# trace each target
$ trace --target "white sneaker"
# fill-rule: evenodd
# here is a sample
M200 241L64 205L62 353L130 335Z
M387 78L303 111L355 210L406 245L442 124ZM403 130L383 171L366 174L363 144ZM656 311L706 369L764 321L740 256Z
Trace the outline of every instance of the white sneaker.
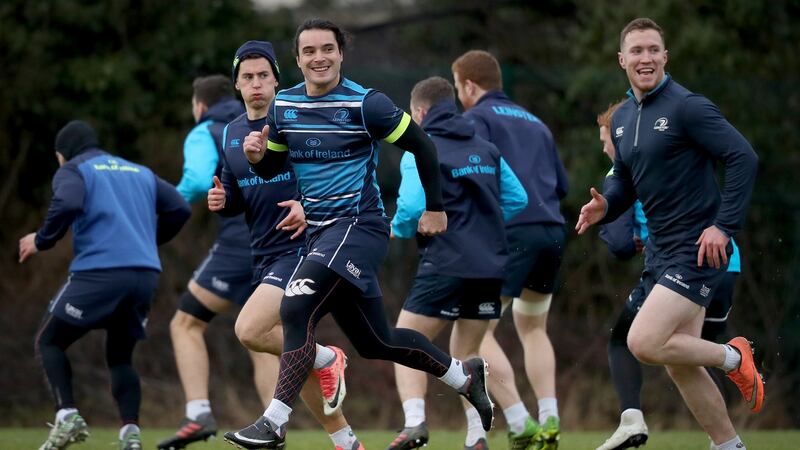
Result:
M627 409L621 413L620 425L610 438L605 441L606 442L595 450L621 450L633 447L637 448L645 444L648 438L648 430L641 410L635 409Z

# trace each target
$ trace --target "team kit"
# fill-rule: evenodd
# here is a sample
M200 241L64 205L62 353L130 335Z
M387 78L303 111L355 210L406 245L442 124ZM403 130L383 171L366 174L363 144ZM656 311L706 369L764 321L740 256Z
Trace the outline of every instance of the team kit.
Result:
M367 88L342 74L349 36L330 20L308 19L297 28L292 49L304 82L285 88L273 45L267 41L245 41L234 53L231 74L200 77L193 81L192 111L196 124L184 140L182 177L177 187L163 181L147 167L119 158L103 148L91 124L76 119L60 129L54 143L60 167L53 178L53 198L42 228L20 239L20 262L51 247L72 229L75 253L65 283L51 300L36 336L36 352L53 396L57 418L40 450L65 449L92 436L72 392L72 374L65 349L94 329L105 330L108 368L121 423L118 445L121 450L142 449L140 379L131 359L136 345L142 338L161 269L157 247L173 238L190 217L190 203L202 202L219 217L216 239L180 297L169 329L186 404L185 416L174 434L159 439L158 450L198 447L219 431L209 399L209 359L204 334L214 316L238 310L234 332L253 362L253 381L265 410L244 428L223 433L224 440L243 449L283 449L290 440L289 422L299 397L329 436L334 450L365 450L343 413L349 357L338 347L317 341L316 326L328 313L362 358L392 361L405 423L385 450L404 450L423 447L486 450L496 414L504 414L508 450L573 448L562 437L556 386L555 352L547 333L548 314L559 279L568 227L559 207L570 185L553 136L543 121L503 93L501 66L491 52L470 50L453 60L450 73L421 80L412 88L408 107L400 107L381 91ZM663 366L715 450L746 448L730 419L720 389L732 381L753 413L761 410L765 391L750 342L742 335L726 340L725 331L741 257L734 238L743 227L759 161L752 147L708 99L681 86L665 69L668 57L663 30L651 19L637 18L620 32L618 63L630 82L625 97L597 116L599 136L611 166L600 191L591 186L573 229L580 236L595 224L610 253L622 261L643 254L642 276L624 305L608 340L609 369L619 403L620 425L596 450L626 449L646 445L649 435L641 404L642 364ZM415 238L419 252L418 268L395 324L389 323L377 274L392 240ZM467 426L463 443L443 442L429 431L425 410L428 373L453 389L462 401ZM524 374L537 399L530 411L518 391L515 370L493 332L508 309L523 348ZM388 217L375 175L382 142L403 149L396 213ZM449 350L431 342L452 324ZM724 167L725 183L718 184L714 165Z

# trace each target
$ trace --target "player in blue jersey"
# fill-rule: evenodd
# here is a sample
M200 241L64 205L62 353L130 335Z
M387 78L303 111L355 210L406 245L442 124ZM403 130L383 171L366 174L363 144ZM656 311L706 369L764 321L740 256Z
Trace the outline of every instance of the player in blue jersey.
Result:
M147 168L110 154L101 149L95 132L85 121L71 121L57 133L55 151L60 166L53 179L53 195L45 222L37 232L24 236L19 242L19 261L23 262L35 253L51 248L71 228L75 255L71 263L67 281L51 301L35 338L36 354L42 365L56 404L56 419L48 438L39 450L62 449L89 436L88 426L78 411L73 394L71 367L65 350L93 329L106 329L105 354L111 380L111 392L116 402L122 424L119 434L119 449L124 450L142 450L138 423L141 392L139 378L132 362L134 349L138 341L145 337L145 325L161 269L157 246L170 240L189 218L191 211L174 187L157 177Z
M330 313L361 355L367 358L389 359L433 374L476 404L486 429L490 428L493 417L491 403L485 390L486 363L478 357L464 363L442 352L419 333L411 330L390 328L387 322L376 273L388 247L389 223L383 209L375 176L379 140L393 143L415 154L426 196L426 210L420 218L418 229L425 236L445 232L447 219L443 210L436 150L423 131L382 93L362 87L340 75L345 41L344 33L330 21L312 19L300 25L295 36L296 61L305 78L303 83L279 92L270 106L267 125L261 132L253 132L245 139L244 150L256 173L268 180L280 174L289 159L296 176L308 224L306 245L307 255L287 286L280 310L285 336L277 389L272 402L254 424L242 430L225 434L225 439L247 448L283 448L291 407L314 362L314 337L316 326L323 316Z
M232 121L223 131L223 165L221 177L214 177L214 187L208 191L208 207L224 216L234 216L244 214L255 259L253 282L257 287L239 314L235 327L238 338L250 351L268 354L276 361L274 368L265 375L271 386L269 396L273 393L277 374L277 358L283 346L283 335L279 319L279 305L288 282L302 259L302 235L306 226L301 204L295 200L298 196L295 176L288 165L275 177L263 179L254 174L242 150L243 139L253 130L261 130L266 123L267 107L274 98L279 76L279 72L272 44L262 41L247 41L236 51L233 67L233 81L245 101L246 112ZM314 373L316 379L304 385L301 396L317 419L327 431L336 447L348 450L363 449L341 412L341 405L345 394L344 373L346 359L341 349L315 344Z
M185 416L175 435L158 443L158 449L180 449L193 442L207 439L218 431L209 400L209 360L204 337L209 323L215 316L229 311L236 305L242 306L254 289L251 284L253 264L248 233L243 214L219 220L217 237L208 255L195 272L180 300L177 310L170 324L170 332L178 371L186 399ZM231 79L221 74L196 78L193 83L192 112L197 125L187 135L183 148L184 160L183 175L176 189L189 204L204 198L212 182L212 177L221 173L222 163L221 154L222 132L227 123L244 112L244 106L235 98ZM254 370L254 379L259 395L265 404L270 399L273 387L270 375L277 369L277 359L271 355L250 352Z
M732 250L731 239L742 227L754 183L758 158L749 143L721 114L718 108L705 98L687 90L665 73L667 53L661 28L652 20L641 18L631 21L621 32L618 59L630 82L629 98L612 116L611 134L616 152L612 176L607 177L603 196L592 187L590 202L582 207L576 230L582 235L592 224L612 222L639 198L647 216L649 232L646 264L639 284L647 297L631 325L627 339L628 347L638 360L648 364L665 366L695 418L713 441L712 449L739 449L745 448L728 416L722 396L704 367L720 367L738 387L752 412L759 412L763 403L763 382L756 368L750 343L743 337L734 338L724 346L700 338L706 309L724 280ZM725 185L721 193L715 177L715 160L725 165Z
M448 217L448 232L434 237L419 236L417 241L420 255L418 271L397 322L397 327L414 329L432 340L448 325L453 323L450 349L453 356L461 358L477 354L490 320L500 317L500 293L507 256L504 223L525 208L528 199L524 189L495 146L476 135L474 126L459 113L455 101L455 90L450 82L440 77L432 77L416 83L411 93L410 109L412 118L432 139L436 147L441 172L444 207ZM425 419L425 396L427 389L427 374L395 363L395 377L406 420L403 429L386 450L419 448L429 440ZM407 239L416 236L418 218L425 208L425 196L413 155L405 152L401 161L401 182L396 214L392 221L392 233L394 237ZM486 433L475 408L465 404L468 426L464 449L486 449Z
M596 450L610 450L637 447L648 439L648 429L643 416L640 397L642 384L642 374L641 363L631 354L626 342L631 323L645 298L642 287L637 287L629 296L612 330L608 346L609 365L613 383L620 403L620 425L610 438ZM632 207L614 221L601 226L600 236L607 244L610 252L616 257L622 260L628 260L638 253L643 253L648 240L647 220L642 210L641 202L637 200ZM710 303L706 313L701 335L703 339L717 341L724 333L728 316L732 305L734 288L740 269L740 259L738 247L732 239L733 250L725 277ZM623 102L619 102L611 106L597 118L603 151L613 162L615 155L615 151L609 130L613 113ZM714 378L716 373L709 372Z
M567 175L556 148L552 133L540 119L510 100L502 90L502 76L499 64L495 57L486 51L471 50L456 59L451 67L459 99L466 110L464 116L474 122L478 135L496 145L525 188L529 200L527 208L506 224L509 255L502 292L503 308L512 305L514 323L523 348L527 375L538 401L539 423L532 419L516 388L512 366L492 333L500 320L492 321L480 350L494 368L490 391L501 406L509 426L508 440L510 448L525 448L535 441L546 450L558 448L560 425L556 395L555 354L547 332L547 318L564 250L565 238L564 219L560 212L560 200L566 195L568 186Z

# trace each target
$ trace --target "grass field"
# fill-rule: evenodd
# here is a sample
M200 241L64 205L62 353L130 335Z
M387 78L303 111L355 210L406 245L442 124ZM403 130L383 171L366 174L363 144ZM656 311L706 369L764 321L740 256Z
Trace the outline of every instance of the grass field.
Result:
M800 450L800 430L777 430L775 431L744 431L743 435L749 450ZM708 440L702 432L675 432L661 431L654 432L643 450L708 450ZM36 450L47 436L46 428L0 428L0 450ZM324 432L296 430L289 433L286 450L328 450L334 448ZM610 432L568 432L562 435L560 450L593 450L609 435ZM117 431L110 429L92 429L92 435L86 443L72 445L68 450L111 450L116 448ZM450 431L433 431L427 450L463 450L463 433ZM383 450L397 433L387 431L358 431L358 435L367 450ZM154 450L157 442L175 430L168 429L145 429L143 435L145 449ZM224 442L221 438L205 443L197 443L187 448L191 450L233 450L234 447ZM507 449L505 435L496 432L490 435L490 448L494 450Z

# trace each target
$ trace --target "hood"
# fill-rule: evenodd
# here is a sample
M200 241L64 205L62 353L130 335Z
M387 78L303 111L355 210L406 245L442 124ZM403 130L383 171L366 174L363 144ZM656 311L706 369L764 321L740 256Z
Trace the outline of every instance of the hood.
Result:
M459 112L454 99L447 99L434 104L429 110L427 114L420 125L427 134L456 139L469 139L475 135L475 130L473 125L465 118Z
M240 101L232 97L224 97L212 106L204 113L200 119L200 122L202 122L210 120L218 122L228 123L245 112L245 108Z

